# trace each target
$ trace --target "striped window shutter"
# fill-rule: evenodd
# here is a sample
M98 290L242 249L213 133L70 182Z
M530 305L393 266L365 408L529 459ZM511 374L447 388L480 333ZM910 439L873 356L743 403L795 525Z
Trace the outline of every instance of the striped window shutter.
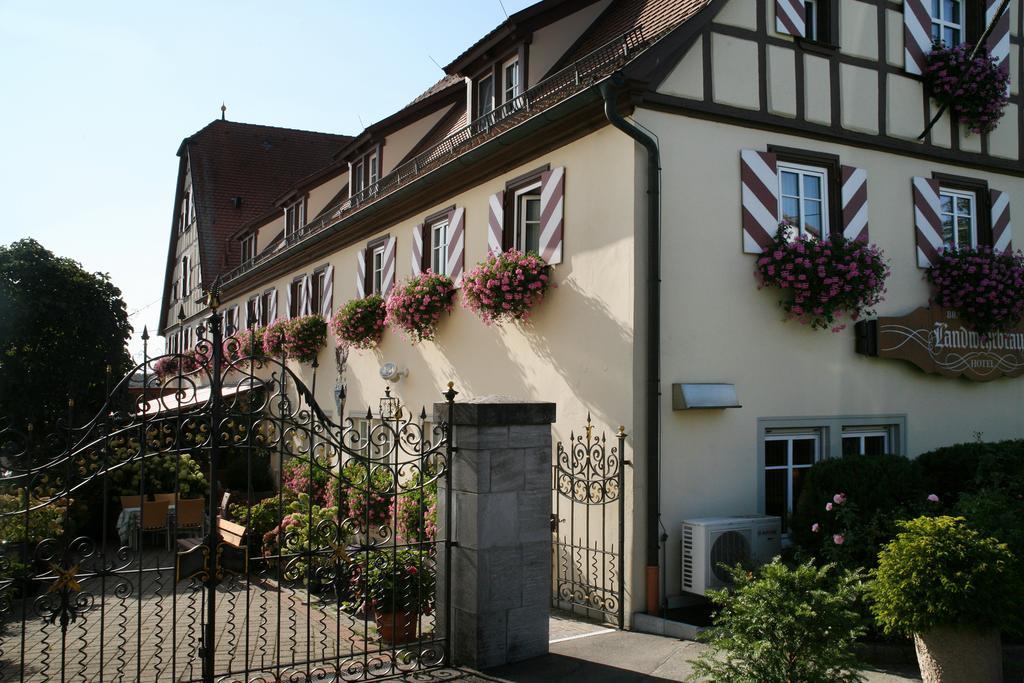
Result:
M240 308L239 325L239 329L247 329L249 324L248 317L248 303L244 301Z
M905 62L904 67L906 72L919 75L923 73L926 65L927 56L932 48L930 0L904 0L904 32Z
M997 64L1002 71L1009 73L1010 37L1010 11L1008 5L1006 10L998 19L993 30L988 39L986 45L990 55L995 59ZM986 26L996 20L996 15L1002 0L987 0L986 17Z
M558 167L541 174L540 223L541 234L539 240L539 249L541 257L550 265L562 263L564 198L565 171L564 167Z
M846 166L842 166L842 184L841 189L843 234L846 239L867 242L869 238L868 219L867 177L865 169Z
M285 310L286 316L290 317L292 308L292 288L290 283L286 290L286 306Z
M991 204L991 219L993 248L997 253L1008 252L1012 251L1012 225L1010 219L1009 193L997 190L990 190Z
M333 312L333 278L334 270L333 265L329 264L325 269L323 285L323 290L321 294L321 309L320 314L327 320L331 319Z
M413 225L412 231L411 268L411 273L414 277L420 275L422 271L424 235L423 234L424 224Z
M488 224L488 248L489 252L499 253L503 251L504 213L504 191L500 191L490 196L489 201Z
M462 281L464 268L464 234L465 212L464 207L457 207L449 214L448 241L446 259L446 271L456 287L460 286Z
M268 324L276 322L277 318L278 290L274 289L271 296L268 317Z
M913 195L918 268L926 268L936 261L943 245L939 194L940 190L940 181L922 177L913 177Z
M750 150L741 150L741 186L742 208L743 248L745 253L760 254L771 243L778 229L778 191L777 158L775 154Z
M389 236L387 244L385 248L383 260L384 262L382 280L382 295L386 296L395 284L396 242L396 236Z
M301 291L302 299L300 309L300 316L311 315L311 279L308 274L303 276Z
M364 248L359 250L356 255L357 260L356 275L356 290L358 299L366 296L365 286L366 272L366 250Z
M805 37L806 33L804 0L775 0L776 28L777 32L798 37Z

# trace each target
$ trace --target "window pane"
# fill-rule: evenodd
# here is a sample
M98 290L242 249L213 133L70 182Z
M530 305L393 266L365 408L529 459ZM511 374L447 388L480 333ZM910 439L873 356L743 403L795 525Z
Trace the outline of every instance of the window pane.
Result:
M931 16L935 18L941 17L940 11L941 0L932 0L932 5Z
M805 3L805 17L806 37L811 40L818 40L817 30L816 3L812 0L807 0Z
M952 216L946 215L942 215L942 229L943 243L948 246L954 246L954 237L953 220Z
M526 197L526 220L529 222L538 222L540 218L540 201L538 197Z
M864 454L869 455L882 455L886 454L888 450L886 447L886 437L882 435L864 436Z
M804 217L804 227L812 229L820 236L822 233L822 203L819 201L809 200L805 202L806 215Z
M969 197L957 196L956 199L957 213L969 215L972 213L971 206L971 200Z
M960 23L960 4L959 0L944 0L944 18L948 21L955 23Z
M776 466L785 466L787 463L788 442L784 440L767 440L765 443L765 464L767 467Z
M846 456L849 455L855 455L860 454L860 437L854 436L842 438L842 455Z
M953 196L946 194L940 194L940 210L945 213L952 213L953 209Z
M792 502L794 509L798 503L807 469L798 468L792 469Z
M796 198L784 197L782 201L782 218L787 221L795 225L800 224L799 205L799 200Z
M793 439L793 465L810 465L815 462L816 450L816 440L805 438Z
M795 196L799 194L799 177L796 173L785 171L781 172L782 182L782 190L783 194L788 195Z
M822 197L821 178L816 175L805 175L803 179L804 181L804 196L808 198L820 200Z
M780 516L784 521L786 517L787 497L787 470L769 470L765 472L765 515Z
M493 109L493 78L488 77L479 81L478 86L478 114L483 115L489 112Z
M957 231L958 245L965 246L971 245L971 221L969 217L960 217L958 220L958 229Z

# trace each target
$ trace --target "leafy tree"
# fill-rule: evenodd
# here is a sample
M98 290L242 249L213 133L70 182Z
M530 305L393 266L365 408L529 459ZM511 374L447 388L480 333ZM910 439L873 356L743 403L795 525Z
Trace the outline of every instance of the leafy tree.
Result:
M56 256L33 239L25 239L0 247L0 415L8 417L16 427L30 421L40 426L66 414L68 398L75 400L75 414L83 418L92 416L104 403L106 389L106 365L110 365L115 380L120 379L132 364L126 346L132 330L121 292L104 273L88 273L75 260Z

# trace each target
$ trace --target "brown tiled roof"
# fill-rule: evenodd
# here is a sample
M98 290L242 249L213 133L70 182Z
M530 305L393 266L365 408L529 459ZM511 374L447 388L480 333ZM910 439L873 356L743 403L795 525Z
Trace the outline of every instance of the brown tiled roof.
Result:
M563 65L587 54L636 27L642 26L644 37L648 40L654 40L673 28L690 19L710 4L713 0L614 0L607 9L597 18L567 55L558 64Z
M267 213L273 206L273 202L300 179L329 164L334 153L350 140L348 136L218 120L214 121L182 142L182 154L187 153L191 166L194 198L198 219L203 283L211 283L220 274L238 265L239 254L231 247L231 235L243 225ZM235 208L234 197L241 197L241 207Z

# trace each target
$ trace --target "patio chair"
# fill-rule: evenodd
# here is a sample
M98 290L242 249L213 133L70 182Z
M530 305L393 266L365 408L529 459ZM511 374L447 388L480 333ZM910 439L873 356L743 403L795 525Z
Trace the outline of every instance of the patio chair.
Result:
M121 496L120 499L122 508L139 508L142 506L143 496Z
M165 547L170 551L170 537L168 525L168 513L169 503L166 501L144 501L142 505L140 522L139 527L141 534L163 532L165 536Z
M152 495L154 501L167 501L169 505L174 505L176 501L176 493L156 493Z
M200 498L194 499L182 499L177 502L176 509L176 520L175 533L180 535L183 531L188 535L201 536L203 532L204 520L204 499Z
M229 517L229 510L228 510L231 494L226 490L221 499L219 508L217 512L218 516L222 517L226 519Z

